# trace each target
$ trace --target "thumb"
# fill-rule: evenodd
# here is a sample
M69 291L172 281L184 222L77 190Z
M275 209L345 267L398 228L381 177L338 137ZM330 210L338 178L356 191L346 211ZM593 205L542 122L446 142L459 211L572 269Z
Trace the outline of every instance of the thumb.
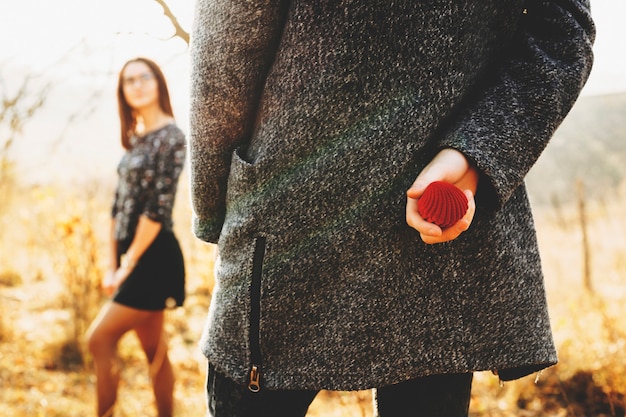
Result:
M407 197L413 199L418 199L423 193L425 189L428 184L424 182L418 182L416 181L407 191Z
M442 180L441 176L436 174L436 170L432 169L424 169L418 176L414 182L411 186L407 191L407 197L412 199L416 199L420 197L426 189L432 182Z
M435 181L445 181L453 183L457 181L468 170L468 163L465 157L459 151L448 148L440 151L433 159L418 175L415 181L407 192L407 196L414 199L420 197L428 185Z

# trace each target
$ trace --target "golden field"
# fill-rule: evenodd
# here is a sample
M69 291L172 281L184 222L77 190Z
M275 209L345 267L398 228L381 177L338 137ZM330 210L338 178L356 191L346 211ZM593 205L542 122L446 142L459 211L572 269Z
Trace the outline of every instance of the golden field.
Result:
M90 360L83 347L81 336L104 300L98 291L106 245L112 184L93 181L78 185L64 184L22 187L15 183L5 185L0 203L0 401L3 417L66 417L95 415L94 381ZM561 363L539 375L500 385L498 379L490 373L476 373L471 404L471 416L562 416L575 417L624 416L626 404L626 243L626 188L601 201L588 201L582 209L577 203L538 206L535 211L554 333ZM204 394L205 362L197 347L212 289L213 247L197 241L190 232L190 212L186 182L183 177L175 214L177 233L186 257L188 275L187 300L183 308L167 312L167 332L177 379L176 393L176 416L202 416L205 412ZM133 334L129 334L119 343L123 370L116 416L155 416L145 359ZM339 392L322 392L311 407L309 416L371 416L371 394L364 391L355 393Z

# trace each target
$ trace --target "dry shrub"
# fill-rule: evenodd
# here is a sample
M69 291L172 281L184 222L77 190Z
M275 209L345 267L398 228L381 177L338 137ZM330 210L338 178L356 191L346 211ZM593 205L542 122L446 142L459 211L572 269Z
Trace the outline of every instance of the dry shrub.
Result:
M560 352L562 365L560 386L563 404L572 410L572 415L624 417L626 410L626 400L624 396L626 389L626 363L623 359L626 346L626 329L624 325L622 301L613 301L601 295L588 293L582 295L577 301L575 320L569 324L573 336L561 344Z
M71 342L79 353L78 357L84 362L87 358L87 352L82 342L83 337L99 309L102 301L101 285L102 277L102 272L99 266L98 255L98 248L99 244L91 225L80 216L74 215L58 223L57 231L59 235L60 251L57 267L63 278L66 290L66 302L71 312L73 330Z
M566 410L568 416L619 417L624 417L625 409L624 395L609 389L600 381L597 374L589 370L579 370L570 376L566 376L568 372L561 372L560 365L545 372L537 384L536 390L525 389L519 390L516 405L518 409L530 415L538 416L549 415L563 415L563 410Z
M21 275L17 272L13 270L6 270L1 272L0 273L0 285L10 287L21 285L23 282Z
M45 353L47 357L44 364L45 369L50 370L60 370L67 371L80 369L84 364L84 356L79 341L69 336L66 340L59 340L47 345Z
M626 225L624 221L626 194L625 189L604 200L595 200L550 211L539 211L538 227L547 282L549 302L559 357L559 365L547 371L538 385L540 400L545 415L550 415L551 410L567 410L567 416L624 417L626 407L626 364L624 353L626 349L626 307L624 303L626 288L623 278L626 273L626 264L623 260L626 249ZM523 390L519 396L518 407L530 404L533 400ZM584 227L593 232L585 236Z
M11 328L7 323L5 319L5 315L3 310L4 308L2 303L0 303L0 342L3 342L10 341L13 335L12 329Z
M0 301L0 342L9 341L13 335L12 329L3 311L4 307L4 303ZM17 286L22 284L22 279L20 275L16 272L12 270L7 270L0 273L0 286L13 287Z

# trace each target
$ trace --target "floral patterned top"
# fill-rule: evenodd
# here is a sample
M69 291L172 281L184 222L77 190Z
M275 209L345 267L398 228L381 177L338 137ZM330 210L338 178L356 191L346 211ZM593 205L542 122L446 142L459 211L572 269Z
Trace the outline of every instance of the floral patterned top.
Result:
M154 221L161 223L163 230L172 230L173 225L172 214L179 176L184 166L186 154L184 133L174 124L170 124L142 136L135 136L130 139L132 147L123 156L117 168L119 179L112 209L112 216L115 221L114 237L118 240L133 238L140 216L144 215Z

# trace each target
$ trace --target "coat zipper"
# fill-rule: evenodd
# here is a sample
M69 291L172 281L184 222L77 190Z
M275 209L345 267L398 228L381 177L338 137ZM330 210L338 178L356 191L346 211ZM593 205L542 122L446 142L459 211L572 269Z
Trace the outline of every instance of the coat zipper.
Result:
M257 237L253 259L252 276L250 291L251 306L250 304L250 329L249 340L251 356L250 378L249 379L248 389L255 393L261 390L262 361L260 345L260 324L261 306L260 302L261 292L262 266L265 253L266 241L266 237Z

